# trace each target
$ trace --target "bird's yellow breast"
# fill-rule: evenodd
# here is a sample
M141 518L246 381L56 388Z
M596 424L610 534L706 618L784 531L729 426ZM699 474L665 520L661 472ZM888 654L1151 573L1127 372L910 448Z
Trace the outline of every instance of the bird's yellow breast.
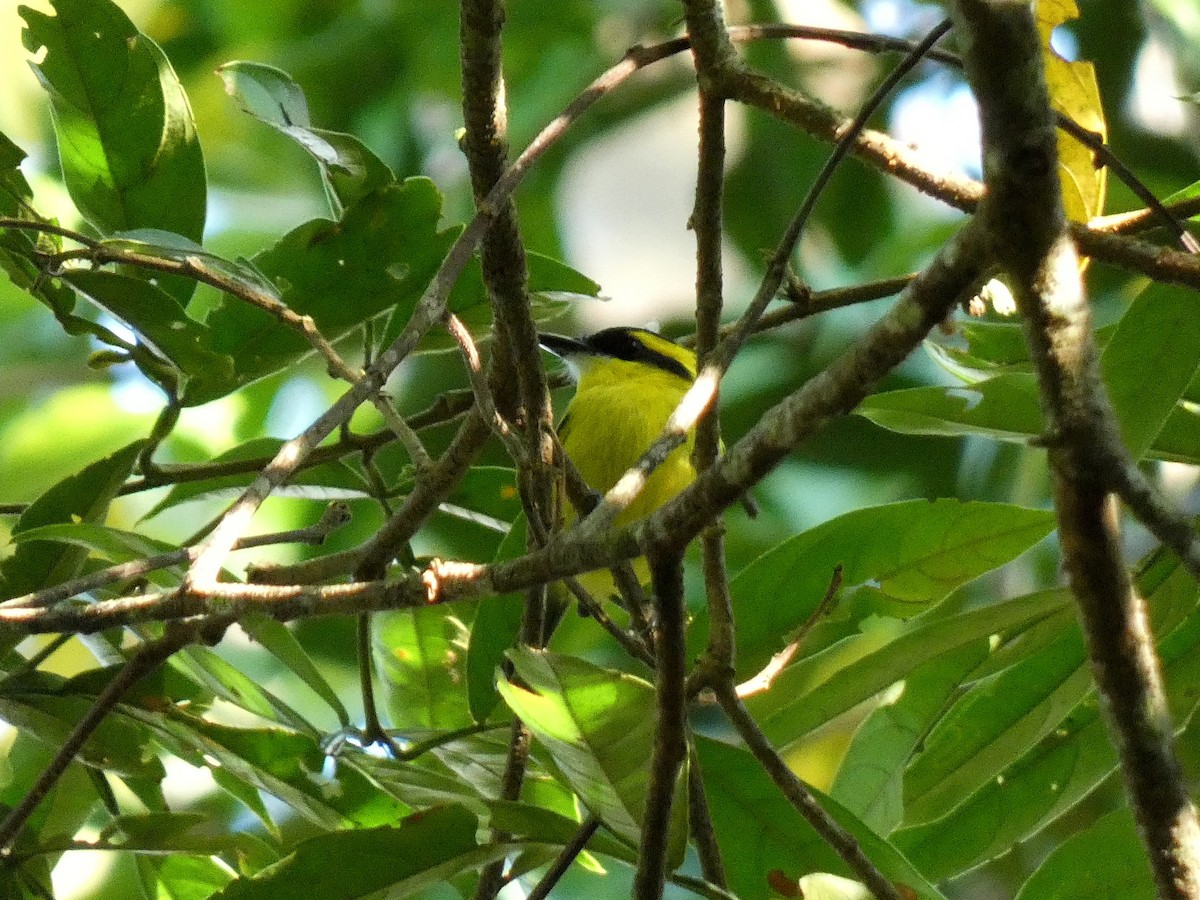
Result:
M575 395L568 408L558 432L564 448L589 486L600 493L608 491L658 437L674 409L690 386L679 376L640 364L616 360L605 360L602 364L582 370ZM690 434L687 442L675 450L651 475L641 493L617 518L615 524L622 525L648 514L664 504L696 477L690 458L694 437Z

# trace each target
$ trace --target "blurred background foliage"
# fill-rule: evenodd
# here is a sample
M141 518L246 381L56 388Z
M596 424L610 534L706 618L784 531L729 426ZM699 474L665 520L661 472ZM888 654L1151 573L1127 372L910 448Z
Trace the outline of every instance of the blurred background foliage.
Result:
M251 255L305 220L327 214L317 169L298 145L240 111L213 70L231 60L255 60L283 68L304 88L315 125L357 135L401 176L427 175L444 195L444 224L463 222L471 212L470 187L455 135L461 123L457 3L402 0L121 0L122 9L166 51L192 102L209 177L206 246L228 259ZM695 117L691 65L681 56L647 69L581 120L516 194L527 247L564 261L599 283L608 301L575 304L553 328L571 334L607 324L659 322L671 336L690 334L694 276L688 217L693 189ZM858 415L836 421L805 444L755 491L762 513L752 521L738 508L729 513L729 565L734 573L790 535L862 506L913 498L954 497L1049 507L1042 454L1015 443L895 434ZM88 368L91 339L65 335L42 305L0 279L0 502L26 503L67 474L144 434L162 402L156 390L130 367ZM1197 106L1178 98L1200 91L1200 24L1192 0L1088 0L1083 18L1058 29L1060 52L1095 62L1113 150L1161 197L1197 180ZM510 4L504 47L511 144L517 151L594 77L635 43L652 43L678 33L681 8L670 0L526 0ZM852 160L838 172L797 252L797 268L817 290L904 274L925 264L959 223L960 215ZM727 300L731 317L747 302L769 251L830 148L749 109L731 115L726 247ZM208 460L254 437L292 437L341 392L312 360L214 402L187 410L159 457L168 463ZM723 388L721 417L727 442L741 436L769 406L825 366L880 310L883 301L824 315L756 337L740 356ZM47 102L27 64L16 2L0 0L0 129L32 157L24 167L43 213L80 227L60 180ZM979 175L973 106L958 73L925 62L872 123L927 151L932 161ZM811 42L760 42L745 49L753 63L847 111L855 110L892 61ZM919 36L945 14L939 6L899 0L730 0L730 23L788 21ZM304 646L326 667L352 713L355 705L352 622L322 619L297 625ZM438 514L416 539L416 554L483 560L493 557L501 536L477 524ZM407 364L391 385L403 412L417 411L463 381L458 356L433 354ZM163 511L137 527L177 544L221 512L225 498L213 496ZM971 590L1009 595L1055 582L1055 554L1043 544L1025 563L981 580ZM1100 323L1116 321L1139 285L1126 274L1094 263L1087 274ZM852 731L835 728L791 755L806 777L827 787ZM228 639L216 651L280 694L297 689L251 641ZM264 532L313 521L319 501L272 499L256 521ZM886 389L956 383L926 355L917 354L887 380ZM354 546L379 524L381 513L373 501L355 500L353 524L334 535L332 549ZM159 492L121 500L111 523L131 528L163 495ZM236 803L201 786L193 803L213 816L234 817ZM53 667L67 675L94 664L83 646L54 656ZM1020 851L965 888L962 897L1021 868ZM70 896L115 896L113 882L83 879ZM1182 495L1193 484L1192 468L1159 464ZM1141 205L1112 181L1107 212ZM296 701L327 728L338 725L318 701ZM451 432L444 427L429 435L435 454ZM32 769L37 759L12 759L14 769ZM356 426L373 425L371 412L361 412ZM378 462L384 468L400 455L389 450ZM483 461L505 462L494 446ZM1186 745L1194 765L1200 740Z

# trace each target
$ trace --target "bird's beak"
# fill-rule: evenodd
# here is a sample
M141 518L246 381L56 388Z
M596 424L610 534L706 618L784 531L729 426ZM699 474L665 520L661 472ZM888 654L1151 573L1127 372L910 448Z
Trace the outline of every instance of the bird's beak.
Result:
M564 359L589 352L589 349L585 343L574 338L551 333L540 333L538 339L541 347L559 358Z

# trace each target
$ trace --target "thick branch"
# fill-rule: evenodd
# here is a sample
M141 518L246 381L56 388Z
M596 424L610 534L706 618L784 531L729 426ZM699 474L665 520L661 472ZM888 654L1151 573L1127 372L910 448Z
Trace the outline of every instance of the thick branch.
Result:
M958 0L957 25L964 44L964 65L980 106L988 196L980 210L997 260L1012 276L1038 378L1042 407L1048 430L1046 440L1064 560L1080 612L1093 669L1142 839L1146 844L1160 897L1200 898L1200 826L1175 757L1173 729L1163 692L1162 677L1142 598L1137 595L1122 558L1112 473L1129 465L1101 377L1073 244L1068 235L1059 192L1055 127L1044 80L1039 41L1030 6L997 0Z

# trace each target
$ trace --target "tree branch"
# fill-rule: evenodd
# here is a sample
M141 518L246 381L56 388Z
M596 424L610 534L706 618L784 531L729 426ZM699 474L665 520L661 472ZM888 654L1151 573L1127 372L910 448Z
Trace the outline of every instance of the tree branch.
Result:
M174 653L193 641L219 636L233 619L226 618L170 625L163 637L142 646L109 681L65 740L49 764L23 798L0 823L0 859L10 855L12 845L24 824L60 778L91 736L128 690L157 669Z
M771 745L730 685L726 683L716 689L718 701L750 751L792 805L842 858L859 879L867 886L878 900L902 900L902 894L874 865L863 853L855 838L825 812L802 781L795 775Z
M1147 847L1160 898L1200 897L1200 826L1174 754L1174 735L1162 685L1162 677L1142 598L1137 595L1122 557L1110 462L1126 456L1102 380L1074 246L1068 235L1059 190L1055 128L1044 79L1039 39L1030 6L993 0L957 0L956 15L967 75L979 102L988 193L978 216L986 224L996 259L1012 276L1037 374L1047 433L1048 458L1065 565L1079 609L1093 670L1141 836Z
M686 605L684 593L681 544L649 557L657 618L655 656L658 664L655 683L656 717L654 742L637 865L632 894L635 900L656 900L663 895L671 828L671 812L680 768L686 756L688 740L686 716Z

